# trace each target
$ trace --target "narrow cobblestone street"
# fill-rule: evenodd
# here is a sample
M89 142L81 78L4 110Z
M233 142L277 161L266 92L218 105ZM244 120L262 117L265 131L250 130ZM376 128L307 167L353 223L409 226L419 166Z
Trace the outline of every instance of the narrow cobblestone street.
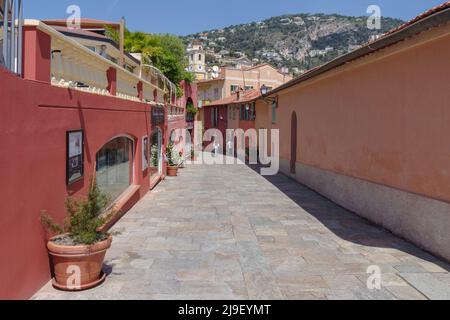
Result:
M193 165L180 171L179 177L165 180L132 209L112 230L118 232L106 260L107 280L101 287L86 292L72 293L56 291L48 283L33 299L337 299L450 299L450 266L420 249L338 206L314 192L282 175L263 177L246 165L222 166ZM373 265L380 266L382 273L382 290L369 290L366 285L368 277L367 268Z

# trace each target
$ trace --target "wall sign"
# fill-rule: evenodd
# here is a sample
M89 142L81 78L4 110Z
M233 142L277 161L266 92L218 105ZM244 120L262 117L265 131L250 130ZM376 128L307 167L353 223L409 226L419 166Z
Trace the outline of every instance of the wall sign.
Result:
M66 144L67 156L67 180L66 182L68 186L79 180L83 177L84 173L84 134L83 130L76 130L67 132L67 140Z

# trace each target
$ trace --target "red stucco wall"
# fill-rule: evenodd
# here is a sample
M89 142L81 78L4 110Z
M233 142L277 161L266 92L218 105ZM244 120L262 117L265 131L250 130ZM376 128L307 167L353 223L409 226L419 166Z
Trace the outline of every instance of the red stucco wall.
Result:
M149 174L141 171L141 138L151 133L149 105L113 98L53 87L47 84L21 79L1 69L0 74L0 195L0 251L2 255L0 263L0 298L28 298L50 279L49 263L46 248L46 235L39 221L40 211L44 209L60 221L65 217L64 202L68 195L81 196L86 193L90 178L95 171L95 156L98 150L114 136L126 134L135 138L135 183L141 185L139 196L144 195L149 189ZM71 187L66 187L66 130L85 129L85 178Z

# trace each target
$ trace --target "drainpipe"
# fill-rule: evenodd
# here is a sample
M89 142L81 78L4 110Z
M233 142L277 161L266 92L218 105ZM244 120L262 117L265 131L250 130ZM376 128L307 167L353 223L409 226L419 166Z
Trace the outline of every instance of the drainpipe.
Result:
M120 31L119 29L120 37L119 43L120 51L120 65L125 68L125 63L124 46L125 28L125 24L126 22L124 17L122 17L120 21Z

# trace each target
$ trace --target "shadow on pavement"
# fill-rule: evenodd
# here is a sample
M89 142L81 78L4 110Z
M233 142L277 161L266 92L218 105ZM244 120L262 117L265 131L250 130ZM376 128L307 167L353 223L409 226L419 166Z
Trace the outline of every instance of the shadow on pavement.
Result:
M389 231L346 209L331 201L318 193L283 174L281 173L273 176L262 176L269 182L276 187L304 210L323 224L327 228L336 235L342 239L360 245L382 248L395 249L412 255L423 260L433 263L450 272L450 265L442 260L436 257L413 244L393 234ZM261 165L248 165L249 168L260 174Z

